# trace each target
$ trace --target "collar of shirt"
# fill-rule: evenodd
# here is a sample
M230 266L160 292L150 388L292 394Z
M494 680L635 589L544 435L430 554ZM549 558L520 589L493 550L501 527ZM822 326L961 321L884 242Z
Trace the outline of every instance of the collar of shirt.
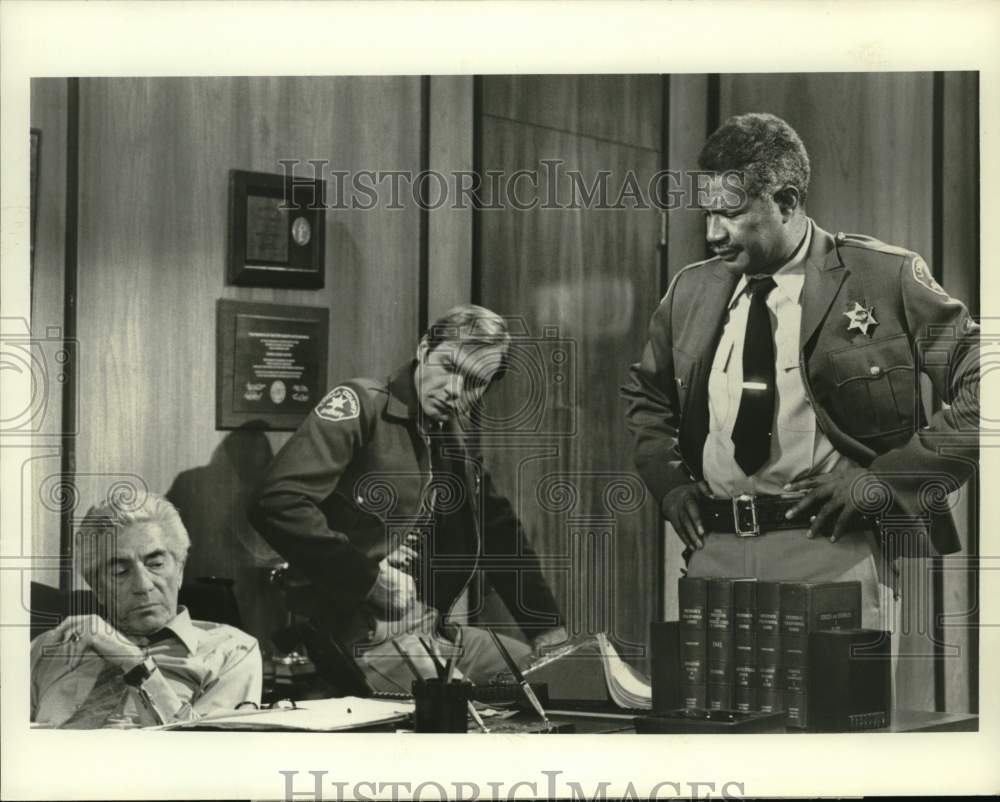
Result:
M193 625L189 611L184 607L180 607L176 616L160 630L150 636L133 638L136 645L145 648L164 639L164 635L172 635L180 641L191 655L196 654L200 639L199 630Z
M777 289L789 300L795 304L799 303L804 282L806 255L808 254L813 234L812 220L808 220L807 229L802 241L796 250L787 262L773 274ZM737 283L729 304L730 310L734 307L745 290L750 277L742 275Z
M387 413L396 418L409 420L416 419L418 415L419 402L414 379L414 372L417 366L417 360L415 359L398 368L388 380L387 385L389 396L386 409Z

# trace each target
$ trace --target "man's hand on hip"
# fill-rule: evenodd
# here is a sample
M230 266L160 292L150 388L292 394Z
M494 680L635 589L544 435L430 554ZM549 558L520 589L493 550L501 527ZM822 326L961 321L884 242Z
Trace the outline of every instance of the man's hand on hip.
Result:
M669 521L685 545L692 549L699 549L703 547L704 528L702 524L698 502L709 495L709 490L705 482L695 482L675 487L663 497L660 507L661 515Z
M784 489L791 492L807 492L803 499L785 514L787 519L804 512L813 510L808 537L824 536L828 534L831 542L835 542L846 533L862 527L867 523L857 504L857 500L865 497L865 486L868 481L878 481L870 471L860 468L850 468L803 479L786 485Z
M410 609L416 601L416 587L413 577L390 564L387 558L383 558L379 565L379 574L366 599L389 615L402 615Z

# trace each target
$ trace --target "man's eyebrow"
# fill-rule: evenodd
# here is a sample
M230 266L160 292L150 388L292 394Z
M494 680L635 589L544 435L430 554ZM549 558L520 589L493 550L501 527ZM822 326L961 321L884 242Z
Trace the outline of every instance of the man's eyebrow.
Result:
M158 548L144 555L142 559L146 560L155 558L167 556L167 550L163 548Z

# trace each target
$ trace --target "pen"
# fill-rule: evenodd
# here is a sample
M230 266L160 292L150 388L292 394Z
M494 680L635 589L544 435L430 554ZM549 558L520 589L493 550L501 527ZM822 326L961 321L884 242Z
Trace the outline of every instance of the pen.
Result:
M484 733L489 733L490 731L476 709L472 700L469 700L467 703L470 714L475 722Z
M530 685L492 628L487 628L487 630L515 680L519 684L528 700L544 722L548 730L552 730L552 725L545 711Z
M438 675L439 680L445 680L445 672L444 667L433 650L431 646L422 636L418 636L418 640L428 654L435 669Z
M394 647L418 682L422 683L424 681L416 666L410 657L402 648L396 640L392 641Z
M453 653L449 658L446 665L446 683L450 683L452 680L456 664L460 656L462 643L463 630L459 627L457 633L454 643L454 649Z

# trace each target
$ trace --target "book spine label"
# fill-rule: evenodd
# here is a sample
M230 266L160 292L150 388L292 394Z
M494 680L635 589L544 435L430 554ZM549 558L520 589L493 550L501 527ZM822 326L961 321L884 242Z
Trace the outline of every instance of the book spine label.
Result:
M776 712L783 709L780 669L781 655L780 620L780 585L776 582L758 582L756 596L755 644L757 673L757 709L761 712Z
M734 638L733 593L734 581L726 579L710 579L708 586L708 602L707 617L708 639L707 657L708 675L708 697L709 709L732 709L734 682Z
M734 706L734 690L732 684L716 684L709 682L707 689L707 695L708 709L713 710L732 710Z
M705 683L695 685L683 684L681 690L682 701L684 708L689 710L698 709L703 710L707 708L707 687Z
M780 597L781 654L782 686L787 714L787 726L801 728L807 726L805 714L807 701L805 697L804 685L806 677L807 641L808 590L805 585L797 583L782 583Z
M807 701L805 692L791 692L787 690L783 692L783 698L787 717L786 722L786 726L796 728L804 728L808 726L807 720L806 705Z
M707 702L706 697L707 675L707 625L708 579L683 577L678 581L678 594L680 625L679 630L682 686L681 691L684 707L688 709L705 709Z
M741 712L751 712L757 710L757 686L756 667L752 665L737 665L735 669L735 678L734 697L735 709Z
M756 691L757 687L756 668L756 630L755 632L757 582L752 581L735 582L733 595L734 655L734 708L741 712L750 712L756 709Z
M758 667L758 686L756 694L757 711L767 713L773 713L783 709L783 702L777 665Z

